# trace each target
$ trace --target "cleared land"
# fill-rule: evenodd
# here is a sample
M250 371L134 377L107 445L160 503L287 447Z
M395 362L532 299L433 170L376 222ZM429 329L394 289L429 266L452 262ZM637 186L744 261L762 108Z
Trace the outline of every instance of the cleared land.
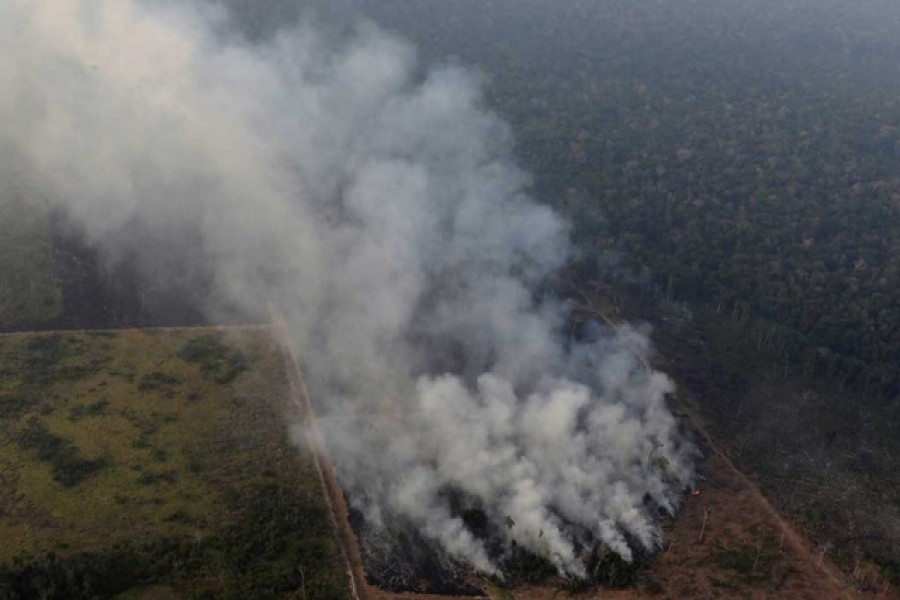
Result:
M852 579L844 576L808 538L783 518L761 493L757 485L736 468L726 451L707 441L707 458L701 469L707 475L695 494L686 496L684 511L664 524L667 546L665 551L651 558L634 583L621 590L589 590L580 593L565 582L553 580L528 583L528 573L520 573L517 580L502 584L472 577L470 583L484 591L485 597L501 600L518 599L547 599L560 597L632 599L639 598L739 598L833 599L865 597L893 598L895 591L873 565L863 566ZM394 593L376 588L357 575L357 590L361 598L375 600L437 600L450 597L427 594ZM701 432L706 427L699 419L699 411L690 395L683 391L673 399L687 429ZM332 506L350 557L359 556L358 543L346 521L347 515L340 492L331 491L338 495ZM295 370L295 391L304 406L309 406L300 370ZM275 314L276 331L284 328L280 318Z
M634 585L621 589L591 590L576 594L565 582L554 581L539 583L515 582L507 588L478 581L488 597L499 600L522 599L547 600L555 598L606 598L611 600L706 598L771 598L825 600L851 598L893 598L892 592L872 569L866 575L871 586L868 594L861 594L825 559L815 552L807 540L780 517L762 497L757 488L736 470L724 456L714 452L703 467L710 473L699 489L700 496L688 496L683 512L665 524L666 550L652 558ZM371 597L380 600L438 600L439 596L395 594L372 590Z
M120 595L124 598L348 598L349 592L338 545L310 452L288 443L284 415L292 409L282 355L266 331L133 331L0 337L0 541L0 598L28 597L71 598Z

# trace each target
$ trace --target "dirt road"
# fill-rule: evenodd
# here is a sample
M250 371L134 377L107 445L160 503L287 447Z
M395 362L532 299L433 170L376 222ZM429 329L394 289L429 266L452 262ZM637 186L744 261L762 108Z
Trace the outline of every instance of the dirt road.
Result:
M293 393L292 398L306 422L306 429L318 475L340 544L342 557L346 567L352 596L356 600L371 600L367 585L358 543L349 523L349 511L332 462L327 451L309 396L303 373L299 366L284 317L273 304L269 308L272 319L272 329L276 339L283 349L288 362L287 369Z

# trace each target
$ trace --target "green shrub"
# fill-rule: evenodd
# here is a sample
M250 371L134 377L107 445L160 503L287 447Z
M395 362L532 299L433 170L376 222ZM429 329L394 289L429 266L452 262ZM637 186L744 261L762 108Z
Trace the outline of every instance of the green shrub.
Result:
M177 355L184 361L197 365L205 372L215 376L215 381L220 384L229 384L250 367L247 357L243 353L231 349L221 342L220 335L204 335L193 339L183 345Z
M23 379L29 383L50 383L56 379L56 374L59 363L67 354L67 338L54 335L42 335L33 337L27 342L25 355L28 357L24 360Z
M143 391L166 390L171 387L180 384L179 380L167 374L159 372L153 372L142 377L139 381L137 386L139 390Z
M220 362L226 358L229 353L229 349L220 341L219 336L213 335L202 335L191 340L184 344L178 352L178 356L186 362L197 364L204 370L209 371L217 369Z
M40 399L38 395L29 391L0 396L0 419L15 419L22 416L38 403Z
M106 461L101 459L89 460L80 457L77 447L70 441L53 434L38 417L34 416L28 420L26 425L17 437L17 442L23 449L35 452L40 460L49 463L52 469L53 479L65 487L74 487L93 474L106 466Z
M110 403L108 399L102 399L98 401L87 405L78 405L70 409L69 413L72 420L79 420L88 417L105 415Z

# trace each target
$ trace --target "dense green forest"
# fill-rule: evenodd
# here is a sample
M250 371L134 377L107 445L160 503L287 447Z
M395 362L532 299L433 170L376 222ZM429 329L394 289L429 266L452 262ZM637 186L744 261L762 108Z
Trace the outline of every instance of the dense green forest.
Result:
M479 67L486 82L488 104L512 124L517 155L534 175L536 195L562 208L571 217L583 259L595 268L595 276L610 276L649 288L663 298L712 306L719 312L758 322L759 335L779 346L790 364L891 401L900 391L900 378L894 366L900 355L900 238L897 234L900 209L900 111L896 32L899 9L874 1L851 7L835 2L674 2L670 3L497 1L473 4L460 0L441 3L355 0L345 3L416 42L426 62L458 61Z

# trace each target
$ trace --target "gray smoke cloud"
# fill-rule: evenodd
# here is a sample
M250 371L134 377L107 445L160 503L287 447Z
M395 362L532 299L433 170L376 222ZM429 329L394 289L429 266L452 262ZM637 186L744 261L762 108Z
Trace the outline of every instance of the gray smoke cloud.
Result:
M17 193L61 206L110 257L137 251L149 269L212 270L211 314L236 306L246 315L262 316L269 301L276 301L288 318L344 487L370 523L389 529L398 517L412 524L450 557L486 573L500 573L502 556L469 530L448 499L448 489L464 495L500 526L495 533L507 547L512 541L548 558L564 575L584 575L583 546L599 539L628 561L636 549L651 550L660 545L660 529L649 506L674 511L692 475L690 447L681 441L664 399L673 386L663 374L647 371L637 355L650 352L645 334L626 326L617 331L599 328L590 342L567 341L567 306L535 290L571 256L565 222L527 195L528 178L512 160L510 130L484 107L476 76L456 66L422 71L411 48L364 23L348 40L329 39L303 23L252 44L230 33L226 14L214 9L115 0L0 0L0 152L3 193Z

